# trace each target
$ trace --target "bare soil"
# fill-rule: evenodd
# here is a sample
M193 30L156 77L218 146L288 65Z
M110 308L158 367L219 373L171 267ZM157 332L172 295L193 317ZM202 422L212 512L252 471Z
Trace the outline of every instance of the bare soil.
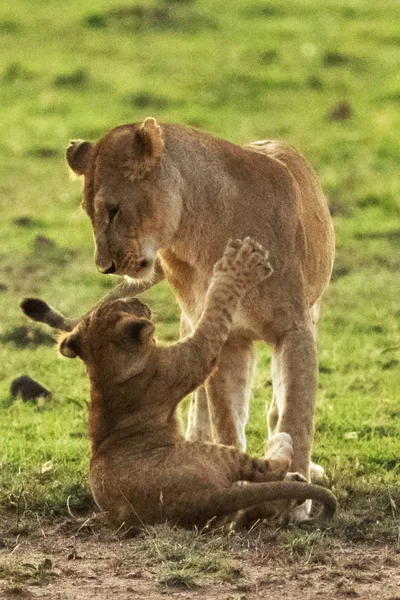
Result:
M355 598L377 600L400 600L400 549L397 543L352 542L339 540L328 532L283 533L255 531L241 535L212 534L211 539L204 535L184 533L169 528L153 529L146 534L129 540L121 539L102 525L92 524L89 520L78 522L73 519L45 526L38 522L32 530L13 532L11 528L0 541L0 597L10 600L44 598L55 600L101 600L139 598L157 600L169 597L181 600L187 599L250 600L258 598L280 600L295 600ZM181 568L183 563L193 566L201 559L208 561L190 576L188 571ZM216 541L221 544L213 564Z

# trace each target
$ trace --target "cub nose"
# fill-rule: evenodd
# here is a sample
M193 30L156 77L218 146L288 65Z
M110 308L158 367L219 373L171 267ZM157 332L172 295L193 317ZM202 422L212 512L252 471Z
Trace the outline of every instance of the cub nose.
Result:
M98 271L103 274L112 274L116 272L116 267L114 262L112 262L110 266L106 268L98 267Z

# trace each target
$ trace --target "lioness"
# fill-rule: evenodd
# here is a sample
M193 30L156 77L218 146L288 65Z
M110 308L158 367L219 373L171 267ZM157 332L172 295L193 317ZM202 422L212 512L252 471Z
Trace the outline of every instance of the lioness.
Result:
M187 394L202 384L214 369L223 346L228 337L233 317L240 300L251 290L257 289L272 271L262 247L250 240L229 243L222 259L216 264L210 287L206 295L204 311L194 332L185 339L169 347L155 346L150 309L137 298L105 302L81 321L71 333L64 335L59 344L60 353L71 358L78 356L84 361L90 379L91 397L89 412L89 434L91 442L90 485L96 502L114 525L130 528L167 521L187 526L203 526L214 517L222 517L267 501L282 499L316 499L325 503L325 515L332 516L336 505L334 496L327 490L309 484L294 481L296 474L291 475L292 482L261 483L285 478L291 462L292 448L289 434L281 433L271 437L265 460L253 459L231 447L207 443L186 441L180 432L176 412L177 405ZM237 481L258 482L244 487L234 486ZM29 312L29 299L23 307Z
M182 309L184 330L193 330L201 315L214 264L221 256L228 239L250 236L270 249L274 268L272 276L247 295L235 317L233 326L219 358L218 367L205 383L206 393L199 389L189 417L189 437L194 440L209 440L244 448L253 357L252 341L259 338L273 345L272 372L274 394L268 417L269 433L283 431L291 434L294 446L293 469L309 477L317 371L316 338L319 300L329 281L334 257L334 233L325 198L313 172L303 158L291 147L278 142L259 142L241 147L185 126L157 123L152 117L143 122L120 126L110 131L98 143L74 142L67 150L67 161L74 173L84 176L84 207L92 222L96 245L95 261L100 272L129 276L134 282L129 286L118 288L114 295L131 295L166 277L174 290Z

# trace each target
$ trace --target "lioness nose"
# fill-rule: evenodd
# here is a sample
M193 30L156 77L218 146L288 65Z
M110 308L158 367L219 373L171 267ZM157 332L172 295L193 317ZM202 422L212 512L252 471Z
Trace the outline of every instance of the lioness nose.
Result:
M105 268L98 267L98 271L103 274L112 274L116 272L116 267L114 262L112 262L110 266L104 269Z
M139 261L139 267L142 269L146 268L148 266L149 262L147 259L144 258Z

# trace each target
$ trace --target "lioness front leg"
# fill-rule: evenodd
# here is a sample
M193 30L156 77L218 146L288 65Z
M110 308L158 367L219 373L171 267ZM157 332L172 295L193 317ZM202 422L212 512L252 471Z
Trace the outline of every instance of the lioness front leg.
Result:
M201 442L212 441L211 423L209 413L207 397L205 387L201 385L193 394L191 398L189 410L186 434L186 438L191 441L196 441ZM189 335L192 331L188 320L184 312L182 312L180 322L180 338L183 338Z
M213 440L210 416L206 391L205 386L200 386L193 394L190 403L186 434L186 438L191 441L208 442Z
M245 429L248 419L248 412L251 393L251 384L254 365L254 354L252 341L236 335L228 339L222 350L215 372L207 379L206 386L208 401L208 406L211 418L212 438L214 442L226 445L232 445L244 451L246 447Z

